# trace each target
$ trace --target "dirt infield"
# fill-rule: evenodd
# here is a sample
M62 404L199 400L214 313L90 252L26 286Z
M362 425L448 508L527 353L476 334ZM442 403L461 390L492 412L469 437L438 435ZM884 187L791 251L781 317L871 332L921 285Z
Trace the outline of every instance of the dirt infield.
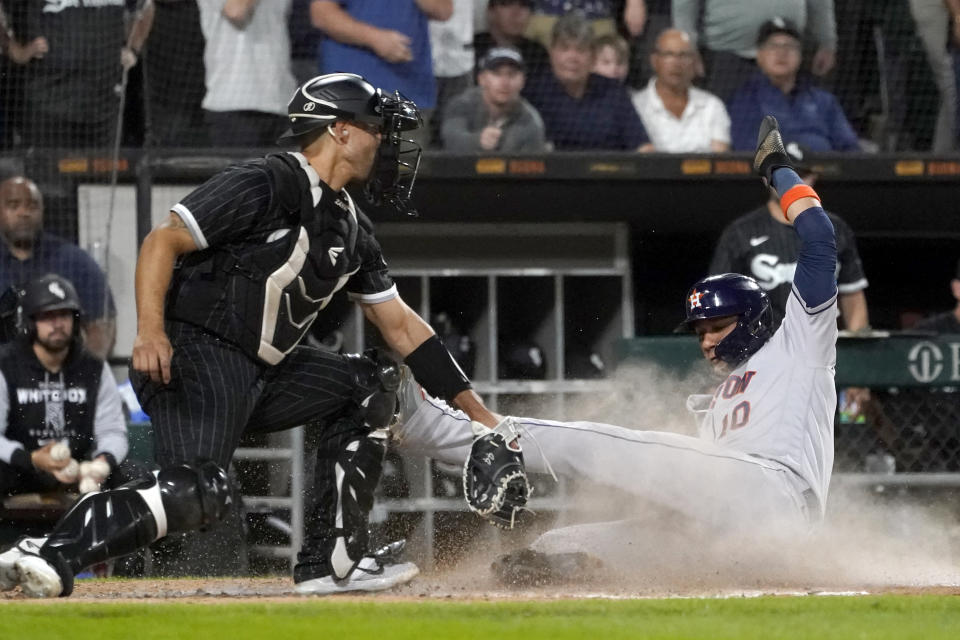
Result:
M403 601L438 600L476 601L482 600L636 599L705 597L709 598L754 597L769 595L795 596L800 595L861 595L891 593L907 595L960 595L960 585L936 586L857 586L840 589L836 584L825 587L794 585L741 586L698 588L693 586L627 587L612 587L598 584L520 589L507 589L488 580L470 580L463 577L439 574L427 574L419 577L410 584L377 594L360 594L352 592L336 595L336 599ZM297 594L289 577L267 577L263 578L206 578L103 580L79 580L70 601L115 601L160 602L167 601L209 603L240 599L263 601L282 601L316 597ZM0 594L0 602L28 602L17 590Z

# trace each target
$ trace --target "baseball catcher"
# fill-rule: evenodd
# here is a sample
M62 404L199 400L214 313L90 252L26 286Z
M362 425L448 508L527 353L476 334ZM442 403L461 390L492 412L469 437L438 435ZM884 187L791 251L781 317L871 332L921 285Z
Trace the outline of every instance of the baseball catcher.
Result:
M399 297L371 223L344 187L352 180L363 182L369 198L408 214L420 148L403 136L423 123L416 105L399 94L381 91L356 74L336 73L313 78L296 91L288 106L290 129L284 137L300 149L228 167L185 197L143 241L136 269L138 333L133 350L131 380L153 424L159 472L140 482L86 497L62 518L48 538L22 543L0 555L0 567L28 596L69 596L74 575L89 565L132 552L168 534L204 529L223 519L230 506L231 482L225 471L242 436L308 425L320 435L312 491L315 505L306 519L304 542L294 569L295 590L307 594L381 590L409 581L418 573L415 564L396 562L396 545L375 551L368 537L368 518L386 450L386 428L394 419L400 375L398 364L381 354L340 355L300 343L331 298L343 287L426 391L458 407L472 421L495 428L501 420L487 409L432 328ZM502 483L502 470L476 475L477 505L492 518L521 503L506 496L515 479L508 477L503 494L483 483Z

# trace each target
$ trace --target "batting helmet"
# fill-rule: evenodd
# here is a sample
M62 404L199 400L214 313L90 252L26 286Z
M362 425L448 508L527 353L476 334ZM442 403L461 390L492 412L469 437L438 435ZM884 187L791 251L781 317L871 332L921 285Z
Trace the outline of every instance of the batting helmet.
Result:
M715 348L716 357L734 367L760 349L773 333L772 313L768 296L752 278L740 274L726 273L705 278L695 283L688 292L685 304L685 319L681 325L690 328L695 321L727 316L738 316L737 324L733 331L721 340Z
M401 133L419 128L424 121L415 103L396 91L391 94L375 87L362 77L351 73L334 73L315 77L298 88L288 105L289 128L279 139L295 139L303 147L335 121L360 122L377 126L382 138L375 163L365 185L365 192L369 200L376 205L385 202L406 213L415 214L409 202L422 151L418 143L401 138Z
M70 281L56 274L48 274L29 281L23 288L20 299L20 323L21 331L31 338L36 335L35 317L39 313L58 310L72 310L74 314L74 324L73 331L75 339L79 334L82 308L78 294Z

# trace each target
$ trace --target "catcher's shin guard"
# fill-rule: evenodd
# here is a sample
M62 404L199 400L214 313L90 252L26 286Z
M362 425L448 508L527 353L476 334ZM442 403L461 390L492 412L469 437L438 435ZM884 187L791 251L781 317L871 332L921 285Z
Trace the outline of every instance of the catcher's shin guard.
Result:
M294 571L294 578L297 583L328 575L339 581L349 578L362 558L367 554L369 545L368 518L374 499L374 492L379 482L386 450L386 440L379 432L349 440L345 447L319 448L315 478L315 493L317 501L308 524L308 532Z
M72 587L72 576L91 565L131 553L168 534L201 528L222 518L229 503L229 486L226 473L214 462L200 462L194 465L168 467L111 491L92 493L85 496L63 517L38 553L56 567L64 582L64 595L68 595Z

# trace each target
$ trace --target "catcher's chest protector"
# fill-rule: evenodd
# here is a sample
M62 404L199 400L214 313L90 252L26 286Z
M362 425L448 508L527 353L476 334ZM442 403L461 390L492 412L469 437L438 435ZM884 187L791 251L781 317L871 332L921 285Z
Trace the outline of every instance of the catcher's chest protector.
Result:
M361 221L366 222L349 196L331 193L325 188L318 203L314 206L309 180L290 154L274 154L265 160L273 181L271 207L264 216L281 215L290 220L289 231L277 237L251 238L240 244L212 248L186 256L175 272L174 283L168 298L168 317L204 327L240 347L253 358L269 364L277 364L297 345L330 299L360 267L358 248Z

